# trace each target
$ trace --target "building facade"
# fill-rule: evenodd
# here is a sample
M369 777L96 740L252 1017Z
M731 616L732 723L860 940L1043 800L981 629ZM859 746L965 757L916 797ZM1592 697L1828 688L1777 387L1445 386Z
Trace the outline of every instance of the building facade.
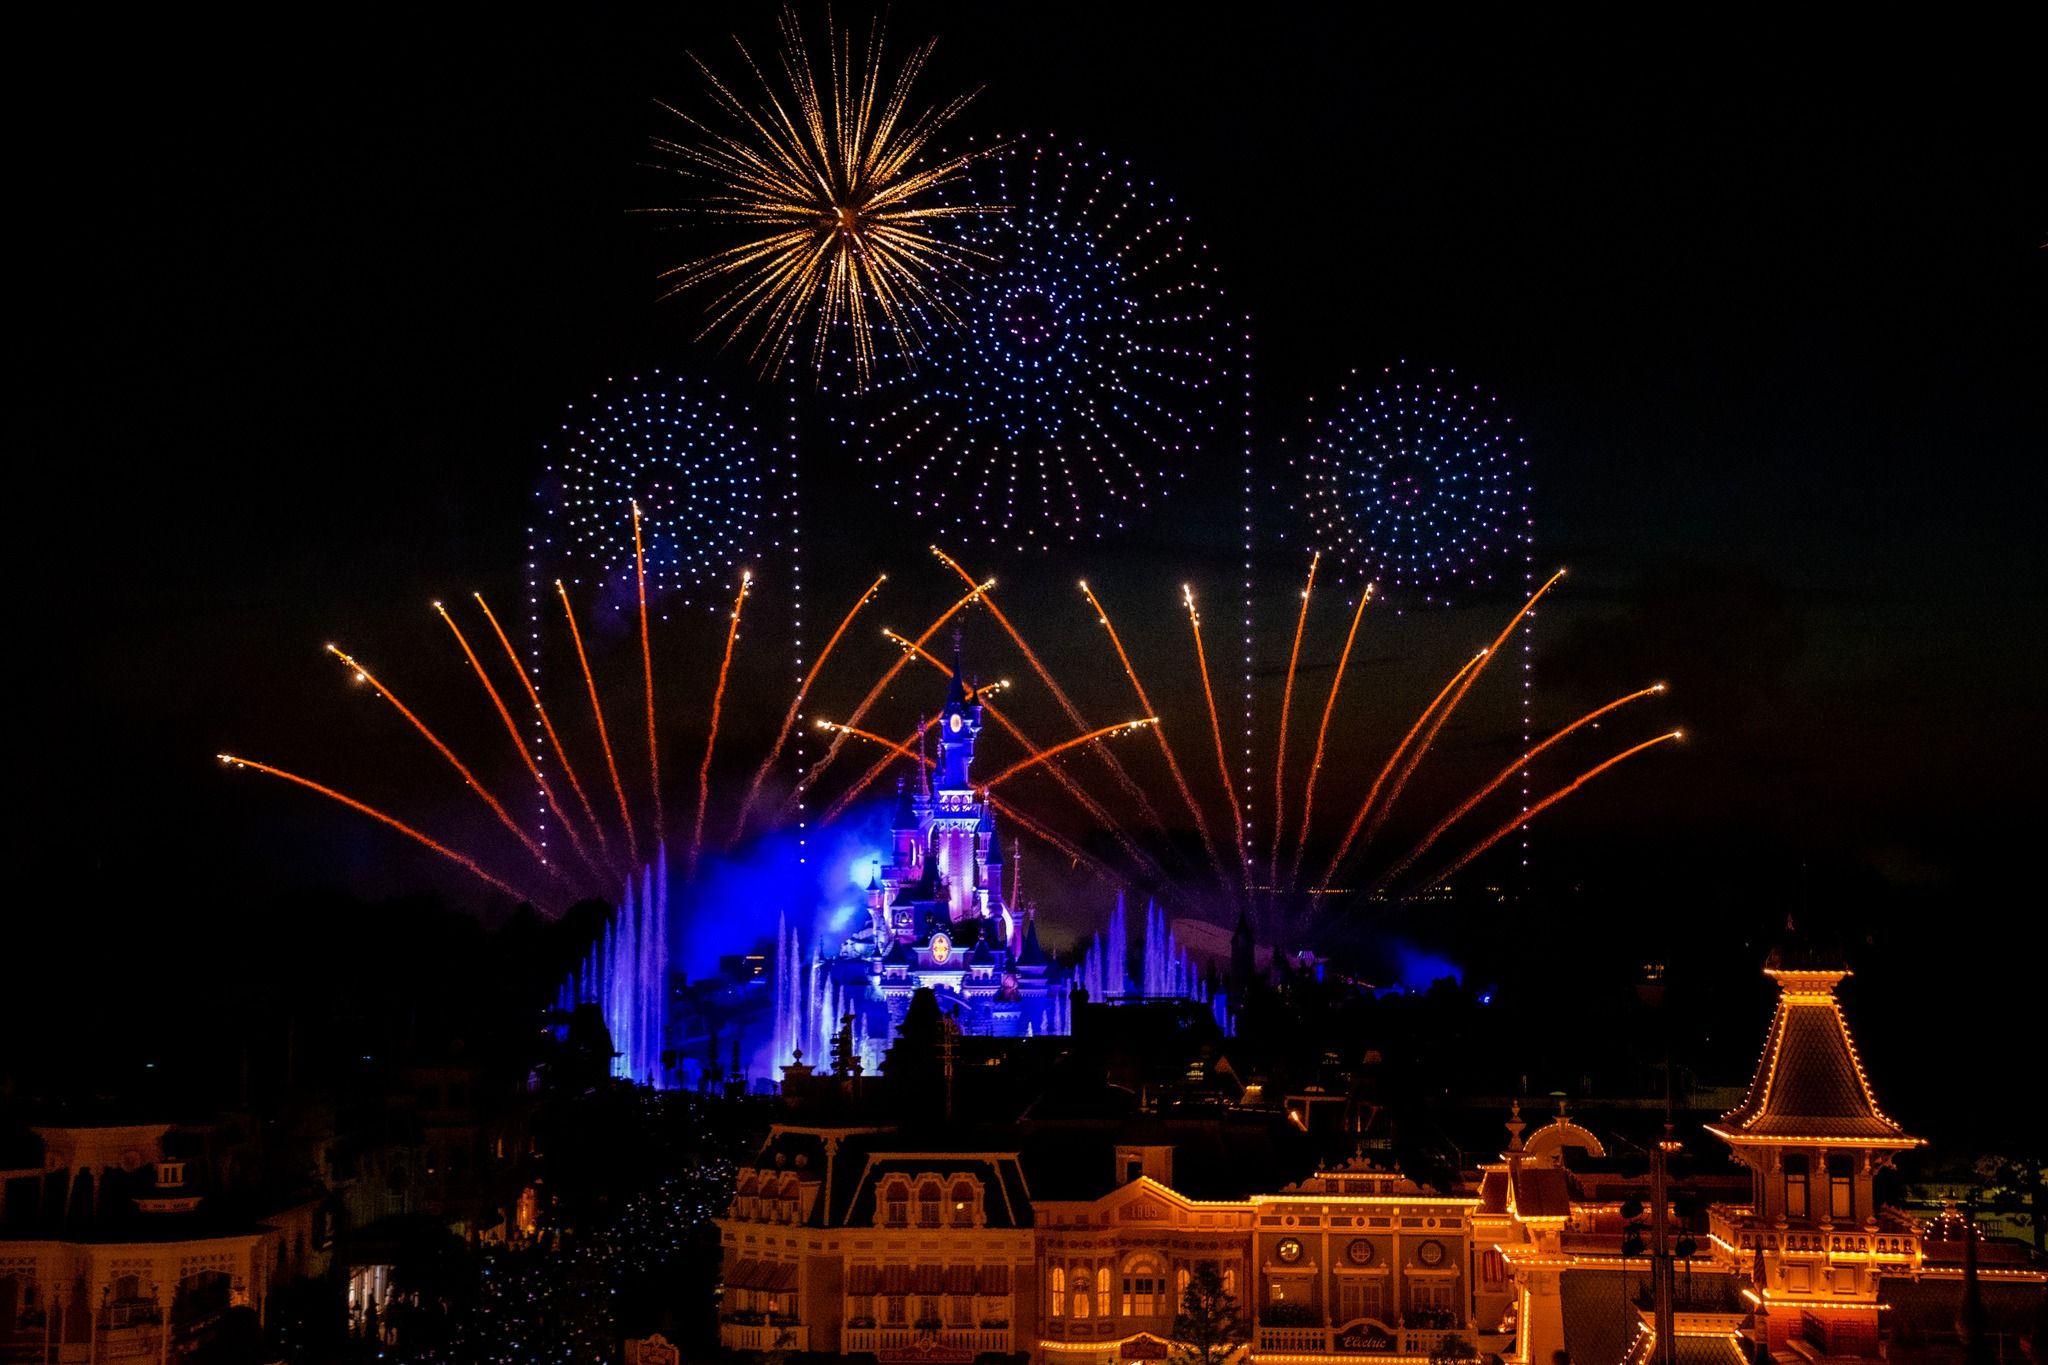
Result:
M990 1351L1081 1365L1166 1357L1184 1292L1202 1265L1213 1267L1240 1309L1260 1359L1424 1359L1453 1333L1470 1337L1481 1317L1498 1318L1509 1293L1504 1265L1471 1235L1475 1198L1428 1194L1392 1174L1361 1169L1328 1172L1273 1194L1226 1200L1193 1199L1174 1188L1171 1144L1093 1143L1106 1192L1087 1198L1034 1198L1030 1188L1031 1152L1015 1146L914 1151L892 1130L778 1127L736 1183L731 1211L719 1223L724 1252L720 1339L727 1348L871 1352L882 1362L967 1361Z

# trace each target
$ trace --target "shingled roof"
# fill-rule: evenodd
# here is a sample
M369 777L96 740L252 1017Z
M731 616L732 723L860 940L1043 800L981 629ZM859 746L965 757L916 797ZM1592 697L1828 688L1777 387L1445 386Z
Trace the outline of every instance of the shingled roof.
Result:
M1774 963L1765 970L1780 983L1781 994L1758 1069L1742 1102L1708 1130L1731 1142L1760 1141L1834 1140L1901 1148L1920 1145L1878 1108L1834 990L1847 971L1838 967L1800 966L1792 969Z

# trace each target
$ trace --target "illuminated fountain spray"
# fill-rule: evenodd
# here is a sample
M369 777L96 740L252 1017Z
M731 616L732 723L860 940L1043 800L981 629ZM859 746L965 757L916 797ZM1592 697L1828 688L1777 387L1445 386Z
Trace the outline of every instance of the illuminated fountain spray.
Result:
M1108 1003L1182 999L1208 1005L1225 1035L1235 1032L1226 995L1213 991L1173 932L1164 911L1154 902L1148 902L1138 972L1134 976L1129 969L1127 912L1124 897L1120 892L1106 930L1096 936L1084 951L1074 979L1092 1002Z
M668 906L665 849L658 847L655 861L625 883L621 905L559 994L557 1004L566 1014L583 1005L597 1005L612 1042L612 1075L660 1089L670 1088L663 1064L668 968Z

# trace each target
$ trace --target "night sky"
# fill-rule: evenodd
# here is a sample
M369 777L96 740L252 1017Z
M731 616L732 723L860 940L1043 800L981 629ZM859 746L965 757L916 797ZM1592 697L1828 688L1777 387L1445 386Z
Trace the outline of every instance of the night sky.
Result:
M926 93L983 87L962 134L1046 130L1119 151L1194 217L1252 325L1257 447L1270 452L1353 367L1453 365L1515 415L1535 464L1538 563L1573 569L1537 633L1539 714L1556 716L1654 677L1675 690L1631 735L1683 723L1694 738L1562 806L1537 838L1536 880L1589 898L1573 933L1670 934L1748 940L1786 913L1825 903L1849 934L1938 943L1944 959L2027 941L2038 913L2042 458L2048 450L2048 190L2033 47L2015 28L1796 28L1720 14L1638 27L1538 13L1432 21L1359 7L1248 6L1195 27L1181 6L894 4L895 42L941 36ZM692 304L656 304L653 273L679 250L627 212L675 196L638 166L661 99L697 99L688 48L729 64L729 33L769 46L772 10L732 5L566 11L545 21L488 10L300 12L253 27L189 10L71 29L32 55L41 80L14 87L14 124L33 188L16 190L17 263L31 303L16 355L15 598L29 609L16 649L17 861L67 949L52 988L84 988L78 907L116 944L207 934L210 908L317 889L472 892L455 874L316 800L221 773L210 756L229 746L395 793L432 774L407 811L452 836L477 829L430 757L349 693L318 646L334 638L394 669L487 747L494 731L425 602L481 589L515 605L539 447L567 404L612 377L663 367L710 374L756 403L782 401L692 336ZM1068 592L1077 569L1123 592L1138 643L1165 666L1184 643L1172 596L1183 575L1228 584L1235 467L1193 471L1175 518L1057 564L981 552L975 565ZM908 583L899 628L948 591L921 559L926 533L824 472L805 533L814 589L846 593L884 567ZM1504 602L1407 615L1368 647L1404 698L1489 633ZM1269 536L1261 551L1262 631L1274 649L1303 561ZM1343 623L1334 599L1308 652L1324 678ZM1480 716L1448 752L1498 762Z

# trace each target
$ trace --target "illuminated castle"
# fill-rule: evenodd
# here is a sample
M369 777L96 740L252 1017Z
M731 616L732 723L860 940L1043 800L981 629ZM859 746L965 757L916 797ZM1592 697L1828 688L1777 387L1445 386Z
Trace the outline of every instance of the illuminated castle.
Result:
M1177 997L1211 1005L1226 1033L1231 1028L1223 996L1203 981L1156 906L1148 911L1137 962L1130 961L1125 905L1120 895L1107 927L1071 971L1056 964L1040 943L1033 909L1012 904L1003 882L1005 868L994 805L972 780L975 745L983 724L983 704L962 668L958 640L939 724L936 760L920 760L914 784L899 780L887 863L877 860L866 887L864 914L834 951L810 953L787 926L779 937L775 1006L775 1062L788 1063L799 1048L815 1062L825 1061L839 1032L849 1030L854 1051L872 1071L920 987L932 989L940 1007L969 1036L1019 1037L1070 1033L1075 987L1097 1002Z
M899 778L888 863L877 860L866 889L865 915L830 956L815 956L783 985L777 1004L786 1023L778 1032L780 1061L799 1045L816 1058L850 1015L858 1048L870 1062L900 1024L917 989L933 989L941 1008L967 1034L1011 1037L1068 1031L1071 1010L1067 981L1040 946L1033 914L1008 904L1003 887L1004 865L994 807L971 780L975 743L983 724L983 703L962 670L958 641L939 724L936 762L920 762L915 787ZM794 964L803 961L793 942L781 957Z

